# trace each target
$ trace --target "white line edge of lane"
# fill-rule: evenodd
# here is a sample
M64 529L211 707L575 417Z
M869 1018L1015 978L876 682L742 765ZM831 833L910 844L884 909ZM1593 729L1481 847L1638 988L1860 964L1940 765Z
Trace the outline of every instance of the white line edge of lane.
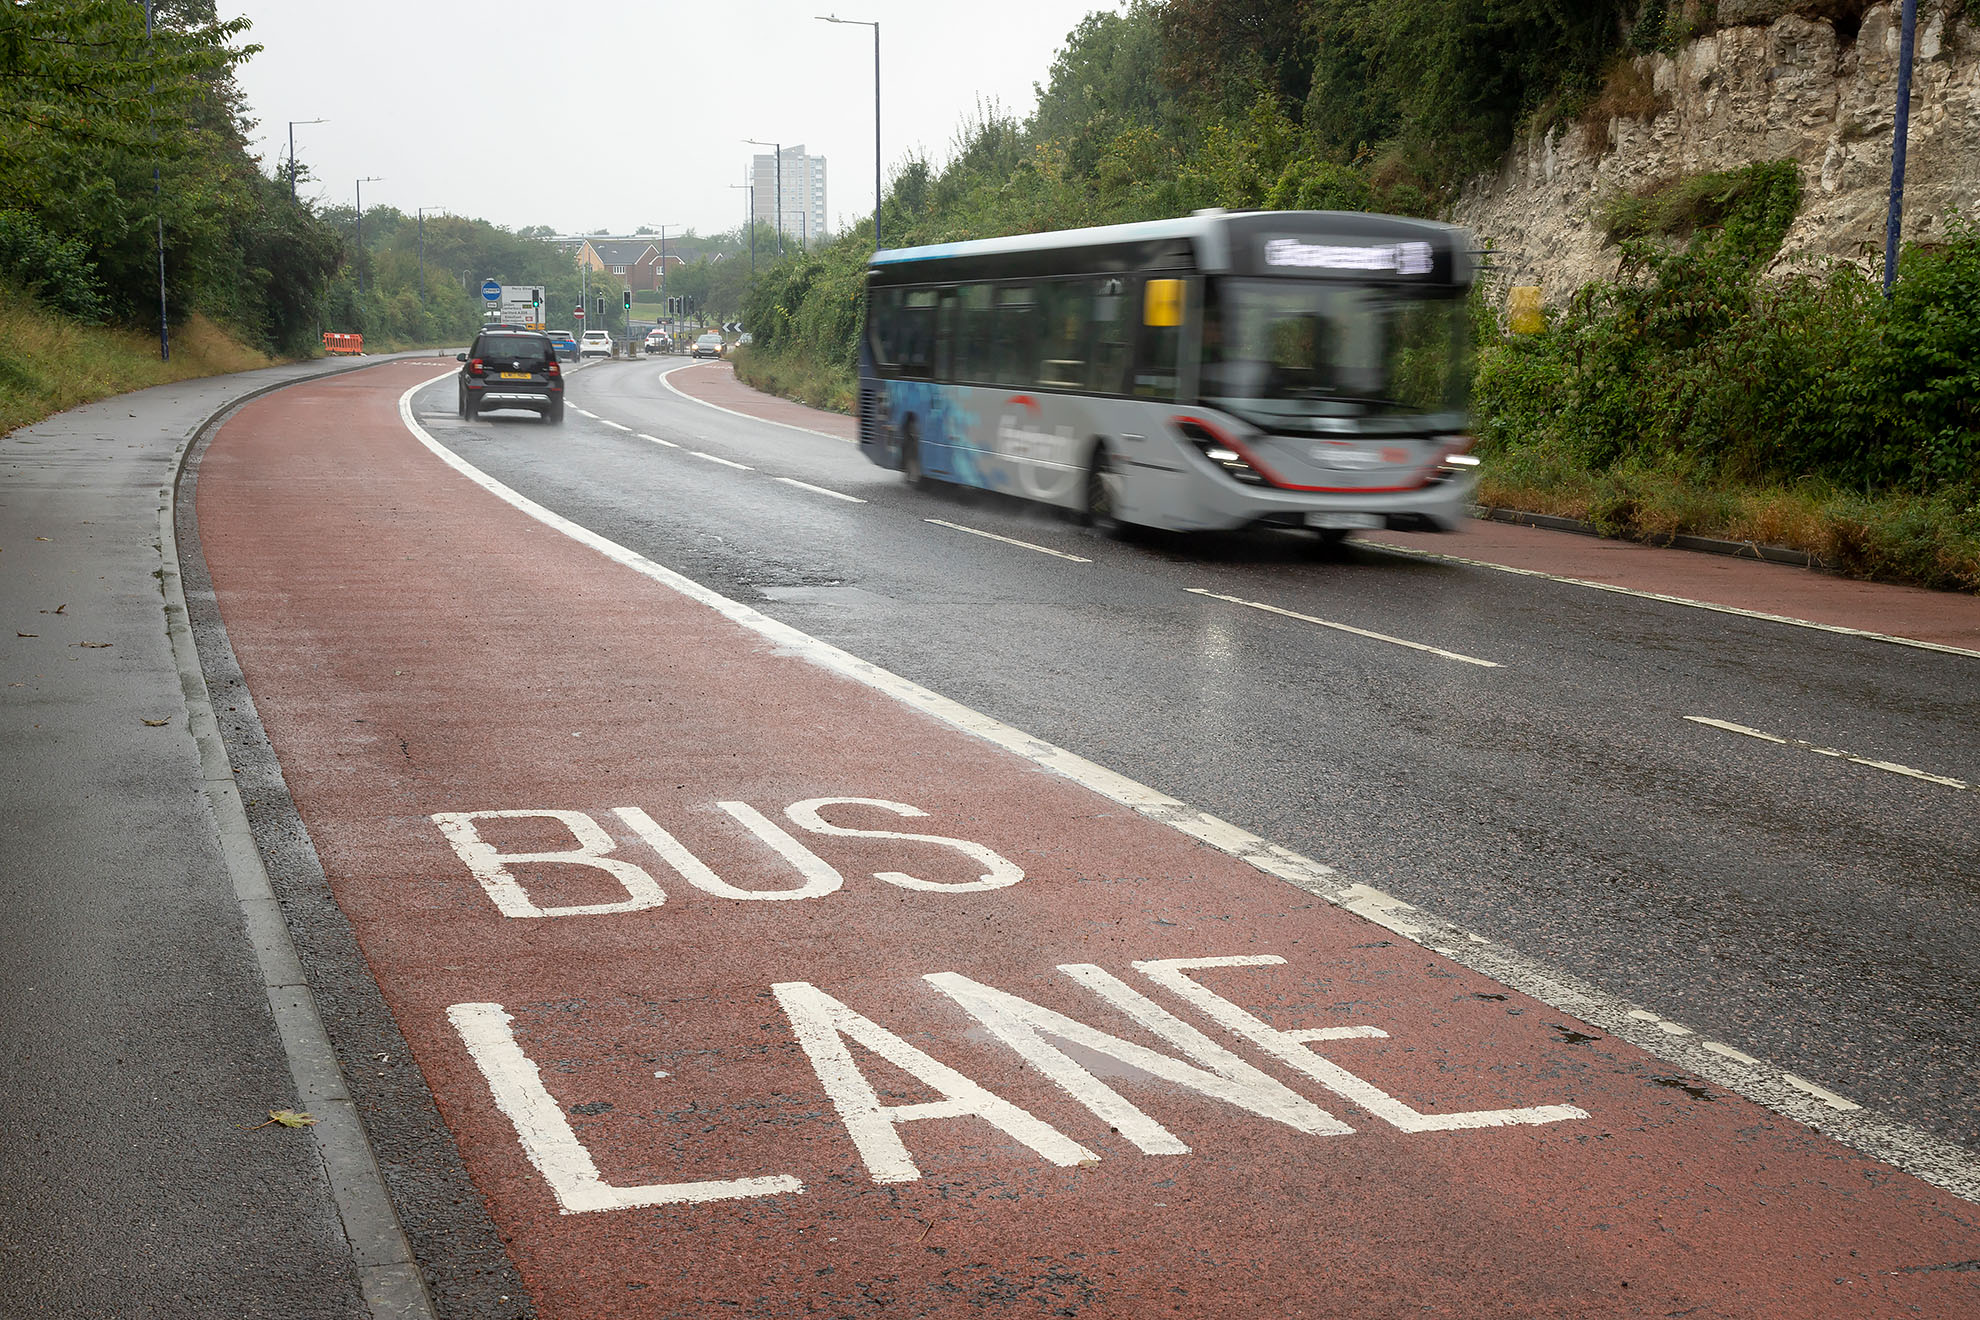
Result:
M414 418L409 401L425 382L400 396L401 421L416 439L446 465L528 516L808 661L990 743L1227 854L1506 986L1614 1035L1663 1060L1970 1201L1980 1202L1980 1158L1951 1142L1835 1098L1848 1110L1810 1094L1805 1079L1701 1035L1375 888L1350 881L1331 868L961 704L718 593L549 510L486 474L434 439Z
M1572 577L1415 548L1362 540L1354 544L1378 552L1459 564L1573 585L1637 598L1918 649L1980 659L1980 651L1950 645L1748 609Z
M635 433L638 438L666 447L677 449L683 447L675 442L667 440L645 433Z
M1056 557L1078 563L1093 563L1091 559L983 530L940 519L926 518L928 523Z
M867 503L864 499L785 476L779 476L772 478L779 482L844 501L856 503Z
M658 379L665 388L686 401L750 421L779 427L848 444L857 444L856 440L793 424L755 416L692 396L672 385L669 377L675 372L690 369L699 363L689 363L674 366L659 373Z
M1502 668L1499 663L1429 645L1327 620L1263 603L1222 594L1199 588L1185 588L1189 593L1254 609L1345 633L1421 651L1459 662L1490 668Z
M755 469L747 465L702 451L687 450L692 455L716 463L740 470L747 471L754 471Z
M597 419L605 426L624 432L631 432L633 428L625 424L601 417Z
M1803 740L1773 734L1735 723L1707 717L1687 715L1684 719L1693 723L1882 771L1964 791L1980 791L1980 787L1966 781L1939 775L1895 763L1876 760L1837 749L1826 748Z

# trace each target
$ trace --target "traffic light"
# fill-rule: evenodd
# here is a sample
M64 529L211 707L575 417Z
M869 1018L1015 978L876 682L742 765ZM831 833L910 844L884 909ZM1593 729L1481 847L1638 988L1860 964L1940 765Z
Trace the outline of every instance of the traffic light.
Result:
M596 296L596 311L598 316L602 318L605 314L605 300L602 293Z
M532 289L532 307L540 310L542 303L542 293L541 289Z
M622 293L623 301L623 310L630 312L632 305L632 294L629 288Z

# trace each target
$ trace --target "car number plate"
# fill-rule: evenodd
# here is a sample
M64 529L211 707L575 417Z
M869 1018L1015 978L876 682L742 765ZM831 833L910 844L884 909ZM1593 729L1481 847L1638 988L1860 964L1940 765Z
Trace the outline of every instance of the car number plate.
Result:
M1305 520L1307 527L1325 529L1382 529L1385 525L1385 518L1381 514L1346 512L1308 513Z
M525 372L500 372L498 378L506 380L526 380L531 379L531 373Z

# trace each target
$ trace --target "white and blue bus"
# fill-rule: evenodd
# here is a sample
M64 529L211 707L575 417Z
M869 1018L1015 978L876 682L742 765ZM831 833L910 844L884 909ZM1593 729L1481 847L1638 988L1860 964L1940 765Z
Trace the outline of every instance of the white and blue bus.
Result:
M999 491L1076 510L1103 527L1124 523L1179 530L1301 525L1335 541L1352 529L1453 530L1465 519L1475 483L1468 415L1470 333L1465 300L1476 272L1466 232L1431 222L1350 212L1203 212L1187 218L877 252L870 264L860 358L860 445L869 458L920 485L935 480Z

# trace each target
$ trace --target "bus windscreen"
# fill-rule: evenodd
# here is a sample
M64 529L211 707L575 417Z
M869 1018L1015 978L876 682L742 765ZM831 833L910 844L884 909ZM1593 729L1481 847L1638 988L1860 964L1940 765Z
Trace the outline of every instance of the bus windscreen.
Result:
M1289 280L1224 279L1211 282L1204 310L1200 395L1239 412L1281 419L1462 412L1467 405L1469 325L1463 299L1425 296L1413 290Z

